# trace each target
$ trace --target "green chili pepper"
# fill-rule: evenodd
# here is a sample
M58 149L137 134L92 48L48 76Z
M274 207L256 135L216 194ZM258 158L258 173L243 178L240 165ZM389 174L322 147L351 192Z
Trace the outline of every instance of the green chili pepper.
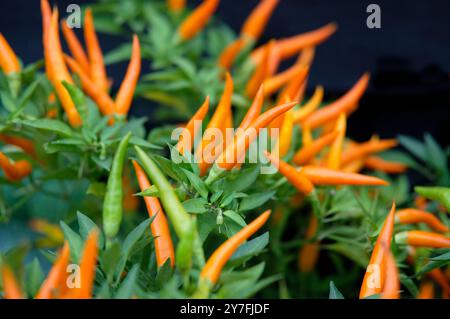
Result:
M416 187L415 188L415 192L429 199L438 201L445 207L448 212L450 212L450 188L442 187L428 187L418 186Z
M177 246L176 253L176 259L175 257L177 269L180 271L184 278L185 286L187 287L189 283L189 273L192 266L193 248L193 243L195 242L196 234L196 220L192 218L189 231L185 235L185 236L181 238Z
M192 220L190 215L188 214L177 196L175 191L170 183L152 159L139 147L135 146L136 152L141 165L149 177L153 184L157 187L160 199L165 211L167 214L173 226L176 233L180 239L188 238L191 227ZM197 262L200 266L204 264L204 256L199 237L197 232L195 230L193 248Z
M123 196L122 187L122 176L124 161L126 154L129 140L132 133L128 133L121 141L118 147L113 160L111 169L107 184L103 207L103 227L107 238L113 238L118 233L122 219L122 200Z

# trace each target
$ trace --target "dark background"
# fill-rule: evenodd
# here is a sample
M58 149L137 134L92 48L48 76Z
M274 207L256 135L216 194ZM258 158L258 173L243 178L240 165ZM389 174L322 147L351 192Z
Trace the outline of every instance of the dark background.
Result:
M349 135L358 140L368 139L374 131L380 133L381 137L392 137L399 133L420 137L428 131L444 146L450 145L450 0L417 0L413 1L389 0L362 1L358 0L281 0L267 28L262 41L277 37L283 37L314 29L332 21L339 25L338 32L318 48L309 83L309 92L318 84L324 85L327 98L334 98L344 93L365 71L370 71L372 75L370 87L363 99L359 110L349 120ZM39 0L23 0L7 1L1 0L0 5L0 30L26 64L42 58L41 27ZM217 14L237 31L247 15L258 2L257 0L222 0ZM366 25L366 8L371 2L381 6L381 29L369 29ZM101 35L100 39L104 52L120 44L120 39ZM108 75L121 79L125 69L125 64L109 67ZM93 1L79 0L58 0L58 7L62 10L70 3L85 4ZM187 1L193 6L201 1Z

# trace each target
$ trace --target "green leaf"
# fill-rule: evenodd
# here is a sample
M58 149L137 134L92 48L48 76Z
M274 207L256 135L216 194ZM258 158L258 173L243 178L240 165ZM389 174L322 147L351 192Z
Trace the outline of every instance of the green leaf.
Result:
M239 225L243 227L247 226L243 218L239 214L234 211L230 210L226 210L228 211L223 212L223 216L224 215L232 220Z
M411 278L410 278L404 274L400 274L400 281L403 286L405 286L412 296L417 296L419 292L416 286Z
M39 289L41 284L42 283L44 279L44 275L41 269L40 264L37 258L32 259L34 260L27 266L26 274L27 273L26 279L27 291L33 296L35 296Z
M330 288L329 295L329 299L344 299L344 297L340 291L338 290L333 281L330 281L330 285L329 283Z
M184 172L187 178L189 179L190 183L195 189L203 198L207 198L208 194L208 190L206 186L206 185L201 178L189 171L185 169L183 169Z
M60 221L60 225L66 239L68 240L70 249L71 256L74 262L79 262L83 247L83 241L81 237L76 233L66 224L62 221Z
M128 272L127 276L117 291L116 295L115 296L116 299L127 299L131 298L134 292L134 290L137 284L138 275L139 269L139 265L134 265L130 271Z
M249 258L262 252L269 242L269 233L265 231L265 233L253 239L248 241L240 246L235 252L230 259L230 263L233 265L238 265L240 264Z
M251 186L256 180L259 175L260 169L259 165L253 165L252 167L244 169L240 171L236 174L227 179L225 185L225 189L231 192L240 192Z
M28 126L42 130L52 132L58 135L66 137L70 137L72 135L72 131L70 127L66 124L65 123L58 120L48 119L37 119L35 120L26 120L22 121L22 125Z
M135 196L152 197L159 197L159 191L155 184L150 186L150 187L145 189L144 191L134 194Z
M271 198L274 196L275 192L273 191L267 191L269 192L259 193L255 193L248 196L242 199L242 200L239 207L239 211L244 211L251 210L253 209L261 206Z
M103 234L95 223L89 218L85 215L78 211L77 213L77 217L79 226L79 230L80 234L84 240L86 240L88 236L93 229L97 230L99 234L99 241L98 243L99 247L103 247L104 243L104 238Z
M86 194L88 194L93 195L98 197L102 197L105 195L106 189L106 184L103 182L94 182L90 183L86 192Z
M208 202L203 198L194 198L183 202L182 204L186 211L189 213L201 214L206 212L209 210L205 207Z
M427 158L427 152L425 147L421 142L416 139L407 136L401 135L397 137L401 145L404 147L411 153L419 159L425 162L426 162Z

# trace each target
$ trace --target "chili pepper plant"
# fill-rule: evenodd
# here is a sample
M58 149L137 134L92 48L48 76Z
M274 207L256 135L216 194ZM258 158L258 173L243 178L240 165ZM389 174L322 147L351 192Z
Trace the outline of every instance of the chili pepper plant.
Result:
M355 83L343 96L331 101L320 84L308 95L307 85L316 49L339 29L327 20L320 28L300 30L298 35L260 43L260 38L279 0L260 0L237 34L215 15L220 0L203 0L196 8L183 1L101 1L83 9L82 29L78 32L58 13L64 11L46 0L41 0L43 53L40 60L25 66L5 37L0 33L0 180L1 296L5 298L70 299L105 298L383 298L449 298L450 254L449 220L450 198L449 148L442 147L426 132L422 141L403 135L381 138L378 131L367 141L354 141L347 133L347 118L355 111L370 82L370 73L355 74ZM123 39L124 45L105 53L96 32L105 32ZM108 78L108 65L124 61L129 64L122 79ZM130 110L149 111L148 104L153 106L152 118L134 116ZM285 70L279 66L294 59ZM411 184L410 180L421 180L420 185Z

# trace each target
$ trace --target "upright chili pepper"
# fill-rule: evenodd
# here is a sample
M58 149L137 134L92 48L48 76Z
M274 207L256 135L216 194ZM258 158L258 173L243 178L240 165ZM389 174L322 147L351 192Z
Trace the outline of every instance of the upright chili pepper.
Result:
M416 297L416 299L434 299L434 287L432 282L428 281L424 281L420 286L419 294Z
M267 210L250 223L219 246L209 258L200 273L200 281L206 280L212 284L216 284L226 263L241 244L251 236L263 226L269 218L271 211Z
M246 86L246 95L251 98L253 98L262 84L265 79L267 78L269 71L271 53L275 45L275 41L271 40L266 46L263 51L262 57L260 63L256 64L256 68L252 76L248 82Z
M289 151L291 146L293 130L293 110L291 109L284 114L284 117L283 122L281 127L280 136L278 140L279 150L279 156L282 157L286 155Z
M68 92L62 83L64 81L73 84L73 81L64 62L64 58L59 37L58 24L58 10L54 9L47 34L44 33L45 40L44 42L45 58L47 71L49 72L48 76L53 85L71 125L76 127L81 125L81 118Z
M396 139L388 139L384 140L372 139L367 142L352 147L345 151L342 155L341 161L342 165L347 165L355 160L363 158L371 154L377 153L395 147L398 143Z
M4 298L7 299L22 299L24 298L24 294L19 284L16 279L14 274L10 267L6 265L2 265L1 270L2 280L3 284L3 288Z
M415 209L411 208L406 208L408 209L403 209L398 211L396 215L396 221L401 224L407 224L424 223L436 231L445 233L450 231L448 227L441 222L437 217L432 214L428 212Z
M352 173L347 173L318 166L305 166L301 168L301 172L315 185L366 185L381 186L388 185L389 183L379 178L360 174Z
M151 224L151 229L155 244L155 253L158 267L162 267L168 258L172 267L173 267L175 260L174 248L170 234L170 232L166 217L159 202L158 198L154 197L146 196L144 198L149 216L154 218ZM135 169L136 177L138 181L141 191L143 191L151 186L151 185L145 173L136 161L133 160L133 165Z
M312 97L300 108L294 112L294 123L301 123L311 114L319 107L322 101L324 93L324 90L322 86L317 86L314 92Z
M244 23L240 32L241 36L250 38L251 40L256 41L260 37L264 30L271 16L279 1L280 0L261 0L257 7L253 10Z
M234 62L237 57L246 44L247 43L245 39L243 38L238 38L227 46L222 52L219 57L218 64L220 66L226 69L230 69Z
M391 210L386 218L376 242L361 286L359 297L360 299L368 297L372 295L381 293L384 286L386 273L385 268L386 250L382 247L390 247L391 242L394 229L395 207L395 203L393 203Z
M76 299L91 299L94 282L96 271L96 267L98 251L98 231L94 228L89 234L86 240L83 252L79 266L80 266L80 283L79 287L69 288L63 298Z
M193 146L195 138L198 132L196 124L196 121L203 121L208 112L210 99L208 95L203 104L192 117L186 125L184 129L182 134L180 135L179 140L176 146L181 155L186 153L184 152L190 152Z
M270 152L265 152L266 157L279 169L280 173L286 177L286 178L300 193L308 195L314 191L314 186L310 180L301 172L294 167L290 165L269 153Z
M327 134L315 140L308 146L303 147L299 149L296 153L293 158L293 162L297 165L303 165L309 163L314 157L317 154L322 150L328 145L333 142L338 134L337 130Z
M335 138L331 145L327 160L327 168L338 170L341 166L341 155L345 137L346 131L346 117L344 113L341 113L336 123L335 130L338 133Z
M140 73L141 67L141 57L139 40L136 34L133 36L132 53L131 58L129 63L125 77L120 87L115 100L116 108L116 113L120 115L126 115L130 108L133 99L134 93Z
M108 93L104 91L99 89L96 84L90 79L88 74L86 74L79 64L73 59L65 55L65 60L72 71L78 75L81 81L82 86L85 92L94 100L102 114L110 116L114 114L116 108L115 103L108 94ZM112 125L115 119L111 118L111 123Z
M410 231L406 231L396 234L395 239L396 243L401 244L406 244L410 245L414 247L442 248L450 248L450 238L443 235L432 232L423 231L417 230L412 230Z
M291 57L299 53L303 49L309 47L316 46L324 41L330 37L337 29L337 25L333 23L328 24L315 30L307 32L288 38L277 41L276 49L279 53L281 59L286 59ZM258 63L261 59L263 47L258 48L252 52L251 57L254 62Z
M298 63L302 65L309 66L312 64L315 56L315 48L314 46L310 46L303 49L299 55L297 62Z
M319 258L320 245L318 241L314 242L309 242L302 246L299 252L298 259L298 265L300 272L307 273L312 271L317 262L318 256ZM316 235L318 226L318 219L313 213L311 215L305 238L307 240L311 240Z
M219 4L219 0L204 0L202 4L201 4L183 21L178 30L178 33L182 40L186 41L191 39L201 31L202 31L205 26L213 15Z
M16 146L23 150L26 153L33 157L36 157L36 153L34 145L34 143L28 139L19 136L0 134L0 141L2 141L7 144Z
M446 208L447 212L450 212L450 188L440 187L428 187L418 186L414 188L415 192L429 199L438 201Z
M85 72L89 74L90 70L90 67L88 58L83 47L72 28L67 24L66 20L61 20L61 26L62 32L71 53L73 57L77 62L83 70Z
M21 67L18 59L12 48L10 46L6 39L4 37L2 33L0 33L0 66L6 74L15 73L20 71Z
M382 158L378 156L369 156L364 162L365 167L366 167L370 169L382 171L389 174L396 174L403 173L408 169L407 165L404 164L399 162L391 161L387 161Z
M239 128L244 130L248 128L253 121L260 115L262 107L264 103L264 87L265 86L261 85L258 90L256 94L252 104L248 110L244 118L241 122Z
M85 12L84 27L84 36L89 62L90 77L99 89L105 91L103 92L108 92L109 88L109 85L107 77L106 70L103 58L103 54L96 34L92 12L90 8L87 8Z
M185 8L186 4L186 0L168 0L167 3L170 10L174 12L179 12L183 10Z
M303 124L310 125L312 129L316 128L322 125L334 120L338 117L340 113L348 113L355 107L365 91L368 85L369 79L370 77L368 73L365 73L351 89L347 93L337 100L326 106L318 110L306 118Z
M285 84L289 81L296 77L300 77L304 80L308 74L310 68L299 64L296 64L288 69L274 76L267 79L263 82L265 90L264 89L265 96L269 96L274 93Z
M35 297L35 299L49 299L58 298L65 290L67 274L66 270L70 257L70 250L69 245L67 241L65 241L64 245L59 254L48 274L45 280L42 284L38 292Z
M309 126L304 126L302 129L302 147L305 148L310 147L313 143L314 142L313 139L312 132Z
M400 285L399 274L395 259L389 247L382 247L385 251L384 265L385 269L385 280L383 288L381 295L381 299L400 299Z
M122 175L125 158L128 147L128 143L131 137L131 133L129 133L124 137L123 137L118 147L114 156L108 180L106 188L106 192L103 204L103 226L105 234L108 239L115 237L119 230L122 219L122 202L123 198L122 185Z

